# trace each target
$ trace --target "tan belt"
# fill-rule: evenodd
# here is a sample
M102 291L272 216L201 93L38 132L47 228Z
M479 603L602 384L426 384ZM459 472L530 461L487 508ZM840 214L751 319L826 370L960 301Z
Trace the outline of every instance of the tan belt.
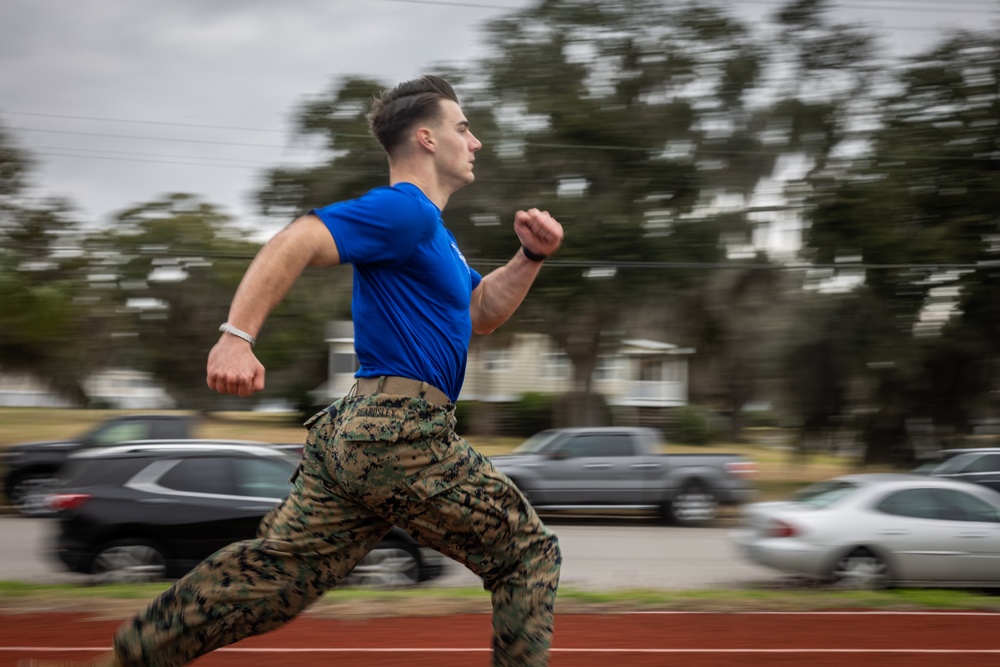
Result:
M451 402L447 395L439 389L422 381L396 376L382 376L370 378L358 378L356 385L356 395L364 395L379 393L402 396L421 397L433 405L444 405Z

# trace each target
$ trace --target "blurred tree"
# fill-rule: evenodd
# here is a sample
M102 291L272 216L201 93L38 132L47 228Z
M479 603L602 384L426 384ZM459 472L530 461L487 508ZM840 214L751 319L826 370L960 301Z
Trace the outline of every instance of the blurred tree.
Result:
M873 368L894 370L872 374L870 399L879 411L865 428L868 462L904 461L913 456L906 420L929 416L960 431L968 430L969 418L989 406L1000 338L1000 310L996 296L1000 225L996 212L1000 199L1000 172L997 168L997 113L1000 108L1000 42L994 34L961 34L947 40L914 60L899 73L896 89L880 106L881 125L875 131L868 156L814 181L807 242L814 258L827 262L859 257L866 265L863 290L880 304L882 326L866 340L859 353ZM872 330L871 324L855 319L841 325Z
M774 155L750 132L752 116L745 108L745 96L756 85L765 53L742 25L717 8L693 5L677 8L646 1L597 2L546 1L493 23L489 30L495 54L486 64L492 105L501 122L501 158L510 170L519 172L506 199L552 209L566 228L566 241L556 260L544 273L519 314L518 323L552 334L573 362L576 392L581 406L575 421L585 423L591 410L586 400L597 358L618 342L627 314L645 305L674 311L703 300L696 296L712 279L706 272L620 269L618 263L726 262L728 242L742 242L751 235L751 222L745 214L725 212L717 204L731 192L744 201L761 178L772 171ZM703 311L678 332L690 340L703 330Z
M367 130L367 115L371 99L387 87L373 80L361 78L341 78L327 95L307 102L295 112L297 133L301 141L319 142L328 153L328 160L315 166L273 169L266 176L266 184L257 192L257 199L263 213L292 219L316 207L324 206L333 202L358 197L369 189L387 184L388 170L385 154Z
M244 403L227 402L205 386L205 362L209 350L219 337L218 325L227 319L229 304L243 273L260 245L245 239L245 232L212 206L188 194L175 194L119 213L112 228L89 239L88 252L101 259L103 271L116 281L122 308L133 318L125 330L138 336L135 344L119 347L123 363L154 373L184 409L206 410L231 405L246 408ZM303 278L272 316L260 335L257 354L268 370L267 394L291 399L325 381L326 351L322 340L326 313L317 312L316 304L327 303L326 293L310 278Z
M79 226L69 205L60 200L36 201L28 193L31 160L0 127L0 291L3 295L3 306L0 310L0 368L7 371L25 372L46 381L53 389L77 404L84 404L86 399L82 386L88 374L98 366L103 356L89 345L90 337L100 326L93 295L88 294L87 265L79 246Z

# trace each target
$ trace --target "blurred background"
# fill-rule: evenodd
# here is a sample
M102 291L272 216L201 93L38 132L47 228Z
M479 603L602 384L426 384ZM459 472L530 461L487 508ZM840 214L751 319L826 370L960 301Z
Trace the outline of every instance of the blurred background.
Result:
M458 404L461 430L476 436L525 436L552 425L651 424L684 444L739 443L766 426L794 451L847 453L867 463L909 467L943 448L995 441L1000 431L1000 36L996 2L984 0L681 2L644 0L493 2L376 0L363 2L83 2L70 5L43 0L0 6L0 407L278 412L293 422L344 393L354 370L348 269L307 272L265 325L256 348L269 379L262 396L235 401L205 388L204 364L238 282L261 243L298 214L386 183L385 157L366 131L367 101L399 80L434 72L454 82L483 149L476 159L477 182L453 197L444 216L471 265L484 274L507 261L519 247L510 226L516 208L549 209L566 228L566 240L513 320L493 336L473 339L466 385Z

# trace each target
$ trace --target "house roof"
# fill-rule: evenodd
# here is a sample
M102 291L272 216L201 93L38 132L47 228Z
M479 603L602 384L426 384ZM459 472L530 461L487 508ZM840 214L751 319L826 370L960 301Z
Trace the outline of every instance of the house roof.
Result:
M695 353L695 348L681 348L672 344L646 339L626 339L621 341L621 353L628 355L647 355L656 354L687 355Z

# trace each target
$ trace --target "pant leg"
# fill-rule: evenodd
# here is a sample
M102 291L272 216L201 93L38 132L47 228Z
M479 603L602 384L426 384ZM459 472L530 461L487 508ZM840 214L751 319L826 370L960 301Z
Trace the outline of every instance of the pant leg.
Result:
M554 627L554 608L562 557L557 537L542 523L537 514L513 483L465 441L457 438L450 447L452 454L436 468L414 479L412 487L418 500L407 523L398 522L419 540L462 562L483 578L485 588L491 592L493 609L493 663L495 667L536 666L547 665ZM453 466L463 473L457 477L451 477Z
M216 552L155 599L145 610L119 628L114 641L115 655L123 667L140 666L163 667L185 665L199 656L252 635L264 633L285 624L345 576L379 541L391 526L367 509L353 502L315 466L317 442L311 431L300 471L289 497L262 519L256 539L234 543Z
M547 665L553 630L553 607L558 584L561 555L557 539L510 480L454 432L454 411L430 405L419 399L374 395L345 400L338 423L330 432L338 445L322 450L332 456L325 463L328 473L360 502L408 532L426 546L433 547L463 563L483 578L485 587L491 591L493 606L493 664L497 667L532 667Z

